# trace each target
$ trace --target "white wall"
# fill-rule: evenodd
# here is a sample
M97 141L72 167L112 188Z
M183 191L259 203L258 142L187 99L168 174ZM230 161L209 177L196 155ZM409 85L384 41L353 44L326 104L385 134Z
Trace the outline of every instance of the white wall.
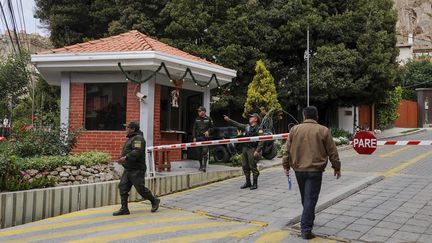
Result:
M398 64L399 62L402 66L403 65L409 61L409 60L413 58L412 46L402 46L397 48L399 48L399 56L397 58Z
M338 120L339 128L347 131L351 133L354 133L354 112L357 112L357 109L353 108L355 107L339 107L338 110ZM357 113L356 118L358 121L358 113Z

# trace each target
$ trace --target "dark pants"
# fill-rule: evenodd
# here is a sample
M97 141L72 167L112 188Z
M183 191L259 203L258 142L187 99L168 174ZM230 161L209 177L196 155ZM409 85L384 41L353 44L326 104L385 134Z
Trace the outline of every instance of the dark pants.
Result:
M200 167L205 168L206 168L208 161L208 154L209 150L208 146L205 146L201 147L196 148L198 149L199 157ZM206 137L200 137L196 138L196 141L199 142L203 141L207 141L209 139Z
M123 201L127 201L129 196L129 193L133 184L137 191L144 199L145 200L149 200L153 203L155 199L153 195L149 189L145 187L145 183L144 179L145 175L145 171L143 170L124 170L124 172L120 180L119 187L121 199Z
M318 200L322 182L322 176L323 172L295 172L297 181L299 186L303 208L301 220L301 228L302 232L311 232L313 228L313 225L315 217L315 208Z
M253 178L257 178L259 175L260 174L258 168L257 169L257 164L258 160L255 159L254 156L253 156L256 149L254 148L250 148L246 146L242 148L242 167L246 178L250 178L250 175L252 171Z

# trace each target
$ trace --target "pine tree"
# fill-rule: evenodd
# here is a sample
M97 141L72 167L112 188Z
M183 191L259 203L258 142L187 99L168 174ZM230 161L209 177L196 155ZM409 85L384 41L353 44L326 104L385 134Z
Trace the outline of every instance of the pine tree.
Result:
M256 112L261 114L259 115L264 115L268 112L273 109L278 110L282 109L282 108L277 98L277 94L275 82L273 77L266 67L264 61L260 60L256 62L255 72L257 72L252 81L248 86L247 97L244 109L243 115L245 118L248 114Z

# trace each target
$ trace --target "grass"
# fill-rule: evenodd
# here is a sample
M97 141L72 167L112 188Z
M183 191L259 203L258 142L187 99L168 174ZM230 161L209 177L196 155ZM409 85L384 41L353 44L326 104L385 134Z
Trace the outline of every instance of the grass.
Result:
M412 129L400 132L400 133L404 134L414 132L420 130L420 128L415 128L417 129Z

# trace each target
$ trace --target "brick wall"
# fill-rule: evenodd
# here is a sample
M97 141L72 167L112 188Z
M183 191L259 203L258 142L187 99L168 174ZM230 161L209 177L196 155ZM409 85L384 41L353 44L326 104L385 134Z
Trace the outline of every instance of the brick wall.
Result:
M122 147L126 139L124 131L86 131L82 130L77 140L77 144L73 151L76 153L88 151L102 151L110 153L114 160L120 156ZM70 106L70 125L72 129L79 129L84 127L85 107L85 88L84 84L78 83L71 83ZM128 83L127 90L127 101L126 122L135 121L139 122L140 114L140 105L139 101L134 94L139 90L140 85Z

